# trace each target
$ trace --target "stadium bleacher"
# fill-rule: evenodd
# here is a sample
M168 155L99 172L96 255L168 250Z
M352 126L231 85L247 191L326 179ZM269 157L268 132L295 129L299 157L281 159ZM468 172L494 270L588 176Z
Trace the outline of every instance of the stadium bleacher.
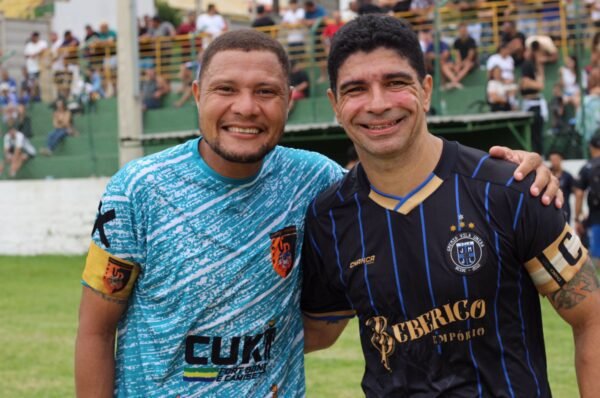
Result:
M81 134L66 140L51 158L39 156L25 165L19 174L18 178L55 178L112 175L118 168L117 100L113 97L98 100L94 110L88 110L74 116L74 126ZM302 61L308 66L307 70L311 80L311 97L297 102L287 123L291 126L305 126L334 123L334 116L326 96L328 83L318 82L319 66L315 61L315 55L323 51L313 39L307 41L307 52ZM145 112L143 116L145 134L197 131L197 114L192 100L177 109L173 105L179 95L172 93L165 98L162 108ZM444 91L442 95L441 108L436 110L438 114L457 115L480 112L473 104L485 100L487 72L483 66L470 73L463 81L464 89ZM193 34L170 38L169 50L165 51L165 39L154 45L154 50L148 45L142 48L143 56L153 55L157 69L174 82L181 63L194 58L195 54L188 44L200 42ZM32 119L33 143L37 148L43 146L52 123L52 109L46 103L34 103L28 111ZM328 142L324 137L319 144L303 142L299 134L295 134L289 144L319 150L336 158L340 148L327 148L340 137ZM566 15L562 9L556 19L562 28L560 37L557 37L557 47L563 51L572 51L573 33L567 30ZM172 139L149 139L144 142L144 153L148 154L172 145L183 139L187 134L174 134ZM544 93L549 101L553 85L558 79L560 62L546 65L545 72L546 83ZM499 41L497 30L493 30L481 36L481 53L491 53ZM461 18L454 10L442 10L444 37L455 28L457 19ZM500 2L489 3L491 29L497 28L502 22L497 16L510 2ZM285 44L286 33L284 28L277 26L266 32L276 36ZM410 21L415 16L405 13L397 15ZM549 8L563 3L546 0ZM88 61L83 57L79 57L82 64ZM106 55L110 56L111 49L106 49ZM544 9L534 9L538 14ZM579 65L588 63L586 58ZM474 14L468 18L479 18ZM515 74L521 73L518 67Z

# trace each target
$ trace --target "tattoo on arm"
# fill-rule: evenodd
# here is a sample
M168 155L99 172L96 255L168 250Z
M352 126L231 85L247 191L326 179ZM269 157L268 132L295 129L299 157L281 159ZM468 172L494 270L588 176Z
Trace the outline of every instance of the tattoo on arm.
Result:
M557 291L550 295L551 300L557 310L564 309L570 309L574 307L582 301L592 292L600 288L600 283L593 264L589 256L584 265L574 277Z
M93 292L105 300L111 302L118 304L124 305L127 304L127 300L120 299L112 297L94 289L89 289Z

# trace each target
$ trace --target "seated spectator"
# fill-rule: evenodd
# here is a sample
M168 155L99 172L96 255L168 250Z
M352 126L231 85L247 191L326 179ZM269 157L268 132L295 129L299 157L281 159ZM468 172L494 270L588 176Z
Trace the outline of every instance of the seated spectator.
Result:
M593 136L598 133L598 129L600 129L600 67L595 67L589 74L587 90L588 94L584 96L576 117L576 123L577 129L587 143Z
M502 78L502 69L498 66L494 66L489 73L489 78L486 90L487 96L487 101L490 106L490 110L493 112L500 111L508 111L512 110L511 99L515 94L517 88L515 84L511 83L506 84Z
M254 28L264 27L268 27L276 25L275 21L271 17L269 12L266 10L265 6L261 4L256 7L256 17L251 26Z
M45 148L40 149L40 153L47 156L51 156L59 144L69 135L77 135L72 125L72 116L71 111L67 108L64 100L59 99L54 102L56 108L53 114L53 124L54 130L48 134L47 143Z
M0 73L0 84L7 84L13 92L17 90L17 84L15 80L11 77L6 69L2 69Z
M4 123L9 126L22 123L25 113L25 108L19 103L17 94L13 91L8 83L2 83L0 86L0 108L2 111L2 118Z
M562 97L564 105L571 105L576 109L578 108L580 100L580 91L578 79L578 61L576 56L572 55L566 55L564 65L560 69L560 75L559 80L562 91Z
M3 171L6 164L9 168L8 174L10 178L15 177L26 161L32 158L36 155L36 151L31 143L23 133L19 131L13 126L9 128L4 137L4 157L3 162L0 163L0 175Z
M532 35L526 39L525 44L525 48L530 48L533 42L538 42L540 46L540 53L539 51L540 62L545 63L555 63L558 59L558 50L551 37L543 35Z
M458 81L461 81L470 72L478 66L477 44L474 39L469 36L466 23L460 23L458 27L458 37L454 43L454 49L457 50L457 59L454 65L454 69Z
M293 88L292 95L292 99L294 102L308 97L309 95L310 82L309 77L302 64L298 62L292 62L292 68L290 78L290 83Z
M515 81L514 72L515 67L514 60L510 54L510 45L506 42L502 42L499 47L498 52L494 54L489 57L486 64L486 68L489 73L494 67L499 66L502 72L502 78L505 83L510 83Z
M457 88L462 90L463 87L458 78L450 52L450 48L444 41L440 40L439 45L439 54L435 54L435 43L434 43L431 31L424 31L422 35L426 48L424 53L426 69L429 74L434 74L435 66L434 62L440 62L440 68L442 76L446 83L443 86L444 89Z
M168 81L163 76L157 75L154 68L147 68L144 73L144 77L141 82L142 107L143 111L150 109L156 109L162 107L162 100L170 91L170 86Z
M180 65L179 78L181 83L181 87L178 92L181 96L173 105L178 108L182 106L189 100L192 98L192 85L195 78L194 71L194 63L188 62Z
M102 54L97 54L94 48L94 44L98 39L98 33L93 29L91 25L85 25L85 33L83 45L83 53L88 62L94 63L98 63L97 57Z

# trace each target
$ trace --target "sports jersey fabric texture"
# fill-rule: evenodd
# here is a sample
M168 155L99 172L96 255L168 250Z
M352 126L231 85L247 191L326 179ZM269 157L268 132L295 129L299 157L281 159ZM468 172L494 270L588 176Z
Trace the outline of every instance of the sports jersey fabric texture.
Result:
M434 171L419 187L403 198L385 194L372 188L361 166L357 166L341 181L319 195L308 210L303 258L302 310L310 316L327 319L337 314L354 311L359 318L361 343L367 365L361 386L368 397L550 397L538 291L547 294L560 288L582 267L588 253L566 223L562 211L551 206L545 207L528 193L533 176L520 183L513 180L514 165L490 158L483 152L444 140L442 155Z
M229 397L304 396L303 345L302 323L299 307L299 257L304 227L304 217L308 203L319 192L343 176L341 167L323 156L306 151L277 147L268 154L259 173L246 181L221 177L203 161L198 150L199 138L153 155L129 163L111 179L102 198L92 236L93 240L83 279L84 284L109 295L118 294L132 287L126 311L119 323L117 338L115 395L119 397ZM139 275L134 283L131 269L132 263Z

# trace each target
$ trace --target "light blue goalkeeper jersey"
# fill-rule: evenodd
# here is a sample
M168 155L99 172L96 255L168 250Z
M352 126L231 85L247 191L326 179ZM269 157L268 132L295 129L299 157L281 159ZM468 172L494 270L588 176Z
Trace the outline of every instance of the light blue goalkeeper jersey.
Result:
M203 162L198 150L199 138L156 154L131 162L112 178L103 196L92 236L93 241L83 278L83 283L107 295L123 293L131 285L127 309L118 326L116 361L116 397L304 397L303 331L299 304L300 269L299 258L304 228L304 215L309 202L319 192L341 178L343 171L337 164L319 154L277 146L266 158L258 176L244 180L233 180L218 175Z

